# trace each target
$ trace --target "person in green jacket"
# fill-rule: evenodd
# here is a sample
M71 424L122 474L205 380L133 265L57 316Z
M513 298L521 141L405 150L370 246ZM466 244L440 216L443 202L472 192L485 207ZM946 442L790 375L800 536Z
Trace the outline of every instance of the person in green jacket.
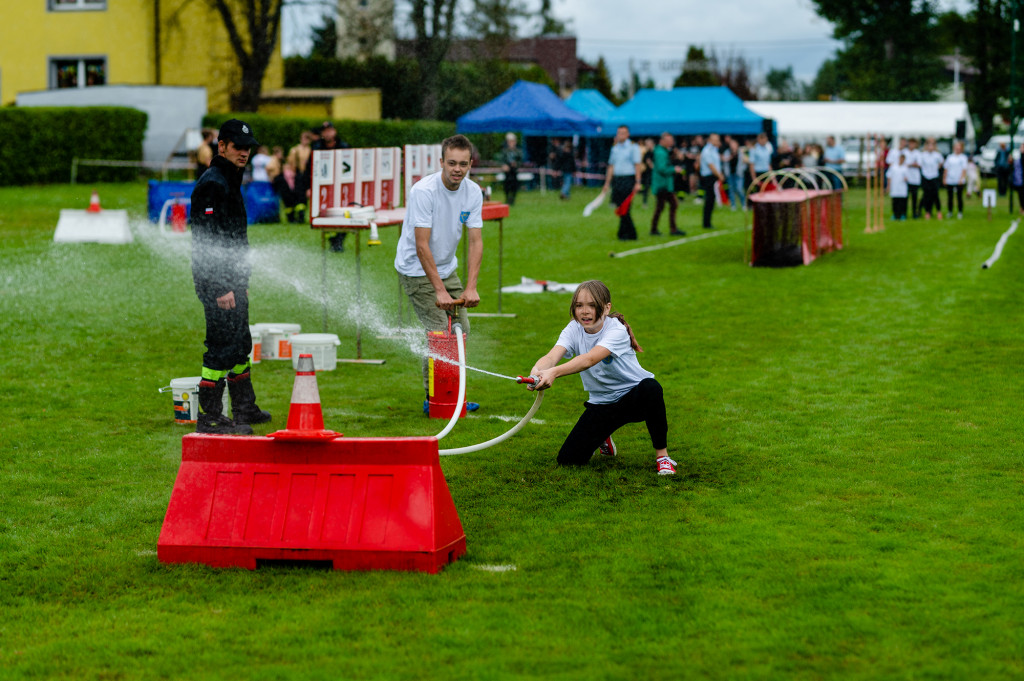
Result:
M682 168L672 164L671 151L675 145L674 136L667 132L663 132L660 138L659 144L654 148L653 165L651 180L651 190L657 201L652 220L650 234L656 236L661 234L658 228L659 219L666 202L669 206L669 217L670 235L682 236L686 233L677 228L676 217L678 202L674 192L675 174L682 172Z

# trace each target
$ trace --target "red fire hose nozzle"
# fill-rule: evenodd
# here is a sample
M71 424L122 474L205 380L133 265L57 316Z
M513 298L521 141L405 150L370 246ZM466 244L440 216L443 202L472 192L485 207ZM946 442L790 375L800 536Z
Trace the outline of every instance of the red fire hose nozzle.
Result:
M533 385L539 382L540 378L533 376L517 376L516 383Z

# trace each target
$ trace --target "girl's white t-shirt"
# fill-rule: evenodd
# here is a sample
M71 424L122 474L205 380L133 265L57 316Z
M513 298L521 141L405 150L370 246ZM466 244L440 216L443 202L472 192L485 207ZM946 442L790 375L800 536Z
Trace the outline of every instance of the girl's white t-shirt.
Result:
M584 388L589 392L589 402L593 404L607 404L616 402L645 378L653 378L654 374L642 368L631 345L628 332L623 324L613 317L606 317L601 330L594 334L588 334L577 320L570 321L560 334L557 344L566 349L565 358L583 355L599 345L609 350L611 354L602 361L580 373Z
M889 180L889 193L891 198L906 198L908 195L908 168L904 165L893 165L886 171L886 175Z
M910 185L920 185L922 177L920 166L920 150L912 150L908 149L906 152L905 164L907 167L907 180Z
M944 182L947 185L956 185L963 184L965 180L964 175L967 169L968 161L966 155L959 153L953 153L946 158L944 164L945 171Z
M418 181L412 188L407 198L407 210L398 244L395 261L396 270L406 276L417 277L426 275L416 251L415 228L431 228L429 246L440 277L444 279L451 275L458 267L457 249L464 227L471 229L482 229L482 191L478 185L467 177L463 179L456 191L449 190L443 185L441 172L437 172Z
M923 178L928 179L936 179L939 175L939 170L943 163L943 157L941 153L935 150L931 151L924 150L920 152L918 160Z

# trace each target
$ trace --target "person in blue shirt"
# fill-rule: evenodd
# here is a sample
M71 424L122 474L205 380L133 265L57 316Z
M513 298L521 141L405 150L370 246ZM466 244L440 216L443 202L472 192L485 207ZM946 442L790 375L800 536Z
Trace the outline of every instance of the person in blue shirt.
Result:
M579 373L590 398L584 404L585 410L561 447L557 459L560 465L586 466L596 449L604 456L615 457L617 450L611 436L618 429L628 423L645 422L655 451L658 475L675 475L677 464L667 454L667 419L662 387L651 373L640 366L635 353L643 351L621 313L612 311L610 291L602 281L592 280L579 284L570 303L571 321L562 331L552 349L535 363L530 374L538 379L530 390L543 390L552 386L557 378ZM557 364L564 357L570 361Z
M617 235L620 240L637 240L637 234L630 212L631 201L635 193L641 189L641 177L643 169L642 152L639 146L631 141L628 126L618 126L613 146L610 151L603 193L611 192L611 202L618 207L620 221Z
M826 140L826 144L823 155L825 167L835 171L836 175L831 176L831 180L834 188L839 189L842 185L842 180L843 166L845 162L845 149L841 144L837 143L834 136L829 135Z
M703 229L712 229L711 218L717 199L715 186L717 182L724 182L724 176L720 151L720 138L718 134L713 133L708 136L708 140L701 152L699 162L700 181L704 196L703 213Z
M757 137L757 142L749 152L752 172L752 180L762 174L771 170L771 161L774 151L774 149L765 133L760 133Z

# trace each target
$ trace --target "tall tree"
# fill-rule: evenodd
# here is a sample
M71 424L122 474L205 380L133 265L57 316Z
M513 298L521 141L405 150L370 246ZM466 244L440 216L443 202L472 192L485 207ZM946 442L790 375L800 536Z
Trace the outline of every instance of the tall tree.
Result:
M413 44L413 51L420 70L421 86L421 118L433 120L437 117L439 97L438 89L440 81L439 77L440 67L449 49L455 26L455 19L457 0L409 0L411 7L410 16L414 31Z
M826 101L838 99L841 93L847 88L840 73L835 59L829 59L822 63L814 80L805 90L808 99Z
M323 25L313 28L312 41L311 57L325 59L332 59L337 57L338 47L338 35L337 22L334 16L325 13L322 18Z
M833 36L845 44L836 57L837 68L848 84L844 97L852 100L919 101L932 101L943 78L943 70L939 55L939 45L934 30L936 18L932 0L812 0L818 14L834 25Z
M241 82L239 90L232 96L232 107L238 111L256 111L259 105L264 74L278 44L283 0L207 0L220 16L241 71Z
M726 57L723 64L718 69L718 76L719 82L729 88L736 96L745 101L758 100L758 95L756 89L751 81L749 64L743 56L734 54L730 52Z
M622 101L615 94L609 70L605 60L602 55L598 60L593 71L582 73L579 80L578 85L581 89L585 88L594 89L599 92L610 101L618 106Z
M685 61L680 74L674 82L674 87L716 86L721 84L716 74L717 62L713 52L710 57L706 54L703 48L690 45L688 49Z
M470 0L470 10L463 21L468 35L479 40L484 52L480 56L487 59L500 59L504 57L510 43L517 38L519 23L530 14L520 0Z
M539 32L540 35L564 35L567 31L566 23L558 19L553 15L552 0L541 0L539 12L540 25Z
M783 101L795 99L797 95L797 83L793 73L793 68L790 66L785 69L775 68L770 68L765 78L765 85L771 94L773 99Z
M994 132L994 120L997 115L1009 113L1004 108L1009 90L1010 67L1009 50L1012 40L1012 2L1008 0L975 0L975 9L964 17L952 11L939 16L938 28L939 38L944 51L949 54L959 51L976 71L972 79L964 85L965 98L976 124L980 141L986 141Z

